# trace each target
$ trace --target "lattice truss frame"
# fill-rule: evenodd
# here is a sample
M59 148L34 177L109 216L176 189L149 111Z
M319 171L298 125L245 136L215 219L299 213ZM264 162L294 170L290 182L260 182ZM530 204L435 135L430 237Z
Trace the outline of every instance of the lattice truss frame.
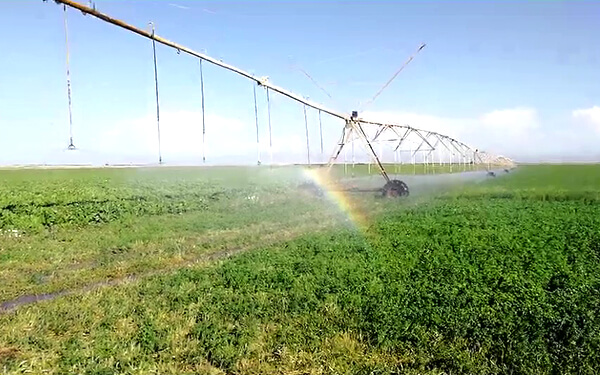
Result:
M452 137L433 131L419 129L409 125L383 123L363 122L359 119L356 124L346 123L337 149L330 159L330 163L337 161L341 152L349 147L352 151L351 159L353 163L365 161L356 159L354 150L356 145L364 152L369 153L369 149L364 147L364 137L368 140L379 157L382 163L392 162L403 164L422 164L439 165L448 164L463 165L484 164L490 166L501 166L510 167L515 164L512 160L503 156L498 156L472 147ZM365 131L362 137L358 125ZM348 161L346 156L344 162Z

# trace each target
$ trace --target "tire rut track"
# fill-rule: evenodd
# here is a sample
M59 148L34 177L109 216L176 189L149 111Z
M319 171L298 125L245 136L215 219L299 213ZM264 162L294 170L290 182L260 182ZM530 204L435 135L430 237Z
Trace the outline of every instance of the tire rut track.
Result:
M260 240L263 240L259 246L253 245L238 247L233 247L215 251L204 253L196 257L185 259L179 262L164 268L136 274L132 274L112 279L98 281L79 287L61 290L54 292L23 295L0 303L0 314L4 314L13 312L24 306L30 305L45 301L50 301L67 296L81 293L85 293L105 287L109 287L116 286L144 279L149 277L168 274L185 268L197 266L206 263L216 262L252 250L265 248L281 244L299 237L309 232L319 232L331 228L337 224L335 218L329 218L325 223L302 225L293 229L276 231L266 235Z

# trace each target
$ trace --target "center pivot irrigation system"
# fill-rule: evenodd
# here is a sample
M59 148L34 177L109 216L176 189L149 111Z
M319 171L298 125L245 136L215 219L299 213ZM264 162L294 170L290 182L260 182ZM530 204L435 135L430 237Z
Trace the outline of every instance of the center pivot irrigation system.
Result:
M411 140L412 145L409 151L409 161L415 164L418 158L421 163L432 166L445 160L451 167L456 164L466 166L483 165L489 173L492 166L513 167L513 160L500 156L495 156L471 147L451 137L435 132L420 129L407 125L379 122L360 117L358 111L347 113L338 112L269 82L268 77L258 77L239 68L156 35L153 23L150 31L141 29L109 16L97 10L94 5L88 6L69 0L53 0L63 6L66 50L67 54L66 66L67 90L69 109L69 150L76 149L73 140L73 131L70 70L69 65L69 46L67 16L67 7L79 10L85 15L91 15L103 21L135 33L152 41L154 70L159 163L162 163L160 140L160 113L156 50L156 42L177 50L178 54L183 53L199 58L201 94L202 92L203 161L205 161L205 129L204 83L202 71L202 62L207 62L235 73L265 89L268 106L269 142L272 151L270 96L270 91L283 95L303 105L306 133L306 143L308 164L310 164L310 149L306 111L307 107L318 110L322 152L323 144L321 117L322 113L344 121L341 138L328 162L328 170L335 164L345 146L351 144L353 151L355 142L359 143L372 160L385 180L383 189L377 189L382 195L392 197L408 195L408 186L402 181L390 178L381 160L383 144L392 145L395 161L402 163L402 153L408 151L402 148ZM423 43L366 104L371 104L392 82L397 76L425 46ZM256 86L253 86L255 115L258 142L258 115L256 93ZM379 154L375 150L379 145ZM260 149L258 161L260 165ZM314 80L305 73L315 84Z

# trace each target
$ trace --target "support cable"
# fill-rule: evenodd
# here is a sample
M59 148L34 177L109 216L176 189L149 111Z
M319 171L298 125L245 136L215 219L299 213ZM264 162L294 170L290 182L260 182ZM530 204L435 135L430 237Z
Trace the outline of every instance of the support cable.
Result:
M299 67L297 67L311 82L331 99L333 100L333 97L320 85L319 84L316 80L303 69Z
M371 99L362 106L361 110L364 110L366 106L367 106L373 103L377 98L392 82L402 71L414 58L426 45L424 43L419 46L419 47L413 55L411 55L408 59L394 74L380 89Z

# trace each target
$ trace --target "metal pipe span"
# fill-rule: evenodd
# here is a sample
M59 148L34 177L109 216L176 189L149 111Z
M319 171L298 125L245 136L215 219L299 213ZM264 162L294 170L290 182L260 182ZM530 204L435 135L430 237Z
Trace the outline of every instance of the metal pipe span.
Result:
M143 30L118 19L113 18L105 14L87 6L71 0L53 0L57 3L71 7L109 23L130 31L141 36L196 57L233 72L257 83L289 98L343 120L350 120L350 116L328 108L318 103L306 99L285 89L269 83L266 79L257 77L243 70L202 53L192 50L192 49L159 36L154 33Z

